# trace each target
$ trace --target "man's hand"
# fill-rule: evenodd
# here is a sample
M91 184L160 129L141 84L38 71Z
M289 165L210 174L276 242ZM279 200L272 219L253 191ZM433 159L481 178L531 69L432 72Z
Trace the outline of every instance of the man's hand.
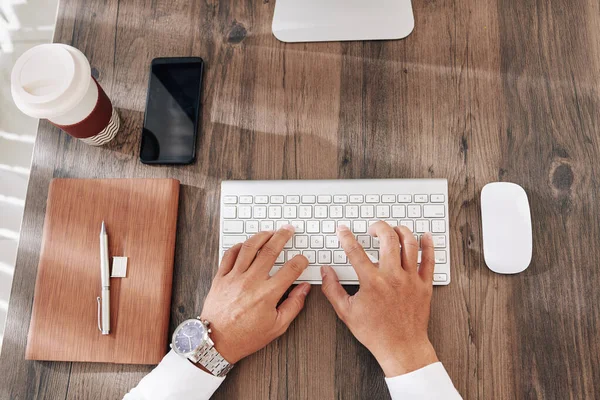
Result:
M255 235L242 244L235 245L225 253L204 305L201 318L209 321L212 332L211 336L217 350L229 363L234 363L264 347L285 332L290 324L303 308L305 299L312 286L306 282L294 288L278 308L277 305L281 298L308 265L306 257L299 255L290 260L273 276L269 278L269 273L286 242L293 236L294 229L290 224L275 232L262 232Z
M434 249L431 234L424 234L421 240L422 262L417 271L418 244L412 232L403 226L392 229L386 222L378 222L370 227L369 233L378 237L380 244L380 257L378 265L371 262L362 247L347 227L343 226L338 227L338 235L342 246L357 273L361 289L353 296L349 296L340 284L334 270L328 266L322 267L323 282L322 290L333 306L337 314L361 343L368 348L378 361L387 377L402 375L438 361L433 347L428 338L427 330L430 310L434 264Z

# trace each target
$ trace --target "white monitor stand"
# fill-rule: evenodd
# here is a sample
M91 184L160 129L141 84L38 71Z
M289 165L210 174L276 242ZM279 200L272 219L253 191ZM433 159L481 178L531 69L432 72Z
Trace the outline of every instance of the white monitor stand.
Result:
M309 42L401 39L409 35L414 27L414 18L412 9L411 0L276 0L272 29L275 36L283 42Z

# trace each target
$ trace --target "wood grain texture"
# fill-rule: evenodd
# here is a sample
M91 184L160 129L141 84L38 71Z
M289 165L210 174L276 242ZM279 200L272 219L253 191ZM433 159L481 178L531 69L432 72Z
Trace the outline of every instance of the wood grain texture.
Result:
M274 1L255 2L168 0L62 0L54 41L75 45L88 56L100 83L122 115L123 128L116 141L102 148L87 147L42 121L37 140L5 337L0 362L0 398L21 399L118 399L150 369L146 367L101 364L29 362L23 359L37 265L48 184L52 177L172 177L182 181L170 329L199 311L217 267L219 182L223 179L362 178L449 178L452 261L452 285L434 288L430 337L459 391L467 399L593 399L600 391L600 268L600 208L598 204L600 144L600 5L594 0L531 2L505 1L413 1L417 28L403 41L305 44L280 44L270 33ZM215 399L389 399L380 369L365 349L349 334L316 286L304 310L287 334L256 354L240 362L216 394ZM206 62L202 126L195 165L178 167L148 167L137 161L149 62L154 56L202 56ZM485 184L498 179L522 184L530 196L534 234L534 261L526 272L516 276L494 275L483 263L478 195Z
M168 332L175 238L179 192L179 181L172 179L55 179L50 183L32 312L25 356L27 360L98 362L128 364L158 364L165 353ZM125 278L110 279L110 335L103 336L98 330L96 297L101 293L99 227L103 221L106 225L109 245L109 260L113 256L124 256L128 258L127 274Z

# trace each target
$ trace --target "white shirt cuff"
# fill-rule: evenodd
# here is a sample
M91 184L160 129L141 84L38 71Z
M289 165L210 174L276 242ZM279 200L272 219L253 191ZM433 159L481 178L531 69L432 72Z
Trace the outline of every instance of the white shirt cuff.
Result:
M191 363L190 361L171 350L163 359L155 369L141 380L137 387L125 396L124 400L177 400L181 399L192 400L208 400L221 384L225 378L216 377L202 370Z
M455 388L451 380L441 362L436 362L415 371L402 375L385 379L392 398L394 400L408 399L421 400L438 399L453 400L462 398Z

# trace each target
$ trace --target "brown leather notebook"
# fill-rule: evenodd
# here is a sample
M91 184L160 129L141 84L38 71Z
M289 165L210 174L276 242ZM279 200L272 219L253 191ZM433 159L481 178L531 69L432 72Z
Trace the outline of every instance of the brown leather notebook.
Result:
M170 179L55 179L50 183L32 314L26 350L26 359L39 360L121 363L131 364L158 364L167 349L179 189L179 181ZM98 309L97 298L101 292L99 235L103 219L107 228L111 272L113 255L128 257L126 278L110 278L110 335L102 335L98 328Z

